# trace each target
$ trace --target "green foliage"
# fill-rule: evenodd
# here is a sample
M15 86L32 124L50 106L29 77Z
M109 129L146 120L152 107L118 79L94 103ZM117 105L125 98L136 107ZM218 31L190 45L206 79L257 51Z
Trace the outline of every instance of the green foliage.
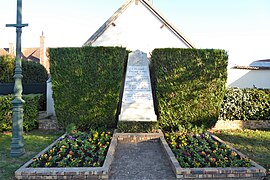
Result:
M132 133L147 133L156 132L158 128L158 126L157 122L143 122L125 121L119 121L117 125L117 130L118 128L119 132Z
M69 134L74 133L72 132L76 132L76 125L73 123L69 124L66 128L66 132Z
M0 132L7 131L11 131L12 127L12 106L11 102L12 100L12 96L0 96Z
M115 127L116 121L116 115L124 69L124 65L127 55L125 49L117 47L83 47L81 48L57 48L49 50L50 57L53 92L55 103L55 108L59 125L65 128L69 124L73 123L80 129L85 129L92 128L96 129L100 127L110 128Z
M226 120L270 120L270 90L250 89L228 88L225 95L220 114L219 119Z
M30 131L38 127L38 120L37 122L38 114L38 102L41 95L37 94L38 95L24 95L23 98L25 102L23 106L24 110L23 123L23 127L24 131ZM13 130L12 129L12 106L11 101L12 101L14 97L10 95L6 96L0 96L0 132L9 131Z
M22 63L23 79L21 80L25 83L35 83L46 82L48 79L48 74L44 66L38 63L31 61L24 61L23 59Z
M6 56L0 56L0 82L13 82L14 63L14 58L10 57L12 56L4 55Z
M32 61L28 61L22 60L22 65L23 77L22 81L25 83L33 83L46 82L48 78L48 74L45 68L40 64ZM13 76L14 74L15 63L15 59L13 57L6 55L8 56L0 56L0 82L5 83L9 83L14 82Z
M38 104L39 106L38 107L39 111L46 111L46 106L47 106L46 102L46 98L44 94L41 94L39 100Z
M162 129L169 131L173 131L178 130L178 127L190 125L203 126L209 128L214 125L217 120L224 94L225 86L227 75L227 66L228 56L224 50L202 49L155 49L152 53L152 77L155 77L153 81L154 87L154 91L156 94L156 99L158 106L159 123Z

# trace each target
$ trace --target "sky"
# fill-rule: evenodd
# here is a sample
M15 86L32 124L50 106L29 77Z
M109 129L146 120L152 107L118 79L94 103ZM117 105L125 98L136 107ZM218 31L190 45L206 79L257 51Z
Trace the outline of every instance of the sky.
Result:
M198 48L205 48L224 49L228 52L229 58L229 65L249 65L253 60L270 59L270 46L268 45L270 41L270 0L153 0L153 5ZM80 47L126 0L23 0L23 19L23 23L28 23L29 26L23 28L22 39L22 48L35 47L39 47L39 37L43 32L46 39L46 47ZM16 29L4 26L7 24L12 24L16 22L16 0L1 0L0 13L0 48L8 47L10 43L16 43Z

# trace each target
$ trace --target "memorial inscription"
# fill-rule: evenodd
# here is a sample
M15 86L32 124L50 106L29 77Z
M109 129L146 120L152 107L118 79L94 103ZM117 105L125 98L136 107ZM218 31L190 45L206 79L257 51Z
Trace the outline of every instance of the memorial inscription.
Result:
M119 117L119 121L156 121L156 114L155 116L153 101L151 85L149 67L149 61L146 54L142 52L137 50L137 51L130 53L128 60L127 69L125 80L123 96L121 109L121 113Z

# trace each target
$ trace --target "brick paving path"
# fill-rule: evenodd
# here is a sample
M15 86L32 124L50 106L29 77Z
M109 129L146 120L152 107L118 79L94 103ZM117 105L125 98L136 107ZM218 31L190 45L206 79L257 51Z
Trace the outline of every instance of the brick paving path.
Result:
M114 180L130 180L134 179L139 180L143 179L144 180L156 179L160 180L163 179L170 180L174 180L175 176L167 159L160 146L159 142L152 140L147 141L134 143L127 142L119 143L117 147L115 157L112 164L112 168L109 175L109 179Z

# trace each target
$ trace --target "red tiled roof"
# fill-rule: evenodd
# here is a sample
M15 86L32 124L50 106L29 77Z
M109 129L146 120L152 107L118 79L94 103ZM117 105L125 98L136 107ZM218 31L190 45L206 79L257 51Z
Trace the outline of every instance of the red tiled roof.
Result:
M32 60L30 61L40 62L40 48L23 48L22 51L22 56L23 56L22 58L26 60Z
M8 48L0 48L0 56L7 55L9 55L9 53L8 50L9 52Z
M23 48L22 51L22 59L34 61L39 63L40 61L40 48ZM0 56L6 55L10 55L9 52L9 48L0 48Z

